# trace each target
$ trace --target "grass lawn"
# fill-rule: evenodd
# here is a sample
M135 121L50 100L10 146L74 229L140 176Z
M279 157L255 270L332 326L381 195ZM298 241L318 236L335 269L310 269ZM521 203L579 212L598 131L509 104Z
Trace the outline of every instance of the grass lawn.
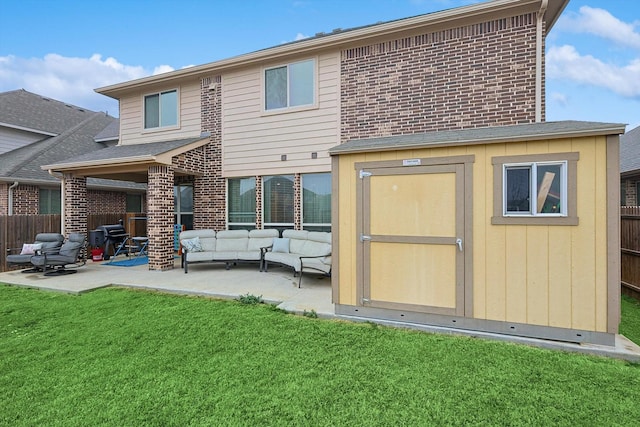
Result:
M108 288L77 296L31 290L0 285L0 426L108 426L267 425L300 426L551 425L637 425L640 418L640 365L602 358L463 337L451 337L390 328L289 315L266 305L245 305L235 302ZM624 317L632 310L634 321L624 323L625 335L640 337L640 306L624 299Z

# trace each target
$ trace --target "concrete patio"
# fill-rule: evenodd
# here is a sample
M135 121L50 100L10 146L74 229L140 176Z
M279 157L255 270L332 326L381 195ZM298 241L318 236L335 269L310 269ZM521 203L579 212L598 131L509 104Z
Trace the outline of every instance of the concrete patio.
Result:
M224 263L207 263L190 265L188 275L180 268L180 259L176 257L174 269L162 272L149 270L147 264L129 267L110 265L108 261L96 262L88 261L86 265L78 268L76 274L56 276L45 276L41 273L23 273L19 270L0 273L0 283L4 283L46 290L77 294L109 286L120 286L156 290L173 293L204 296L225 299L235 299L242 295L250 294L262 297L266 302L276 304L282 309L297 313L314 310L320 317L334 317L334 309L331 300L331 282L330 278L314 274L303 275L301 289L298 288L298 278L293 276L292 270L284 267L270 267L268 272L260 272L257 263L239 264L226 271ZM118 256L118 260L125 260L125 256Z
M74 294L78 294L109 286L121 286L130 288L145 289L179 294L204 296L223 299L236 299L240 296L248 294L262 297L265 302L273 304L284 310L300 314L314 310L320 318L341 318L353 321L371 321L388 326L414 329L432 333L463 335L535 346L550 349L591 354L640 362L640 347L621 335L616 336L616 347L587 344L577 344L467 330L336 315L332 301L331 279L317 274L304 275L299 290L297 277L293 278L292 269L281 267L270 267L268 272L260 272L256 264L238 264L227 271L222 263L191 264L187 275L180 267L180 259L176 257L173 271L149 271L147 264L130 267L110 266L107 261L97 262L89 261L74 274L59 276L45 276L41 273L23 273L19 270L0 273L0 283ZM125 260L125 256L119 256L117 260Z

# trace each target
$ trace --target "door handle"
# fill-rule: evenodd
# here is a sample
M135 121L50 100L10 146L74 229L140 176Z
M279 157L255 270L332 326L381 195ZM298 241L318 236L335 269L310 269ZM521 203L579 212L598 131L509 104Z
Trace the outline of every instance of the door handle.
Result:
M458 248L462 253L463 249L463 240L461 238L457 238L455 243L458 247Z

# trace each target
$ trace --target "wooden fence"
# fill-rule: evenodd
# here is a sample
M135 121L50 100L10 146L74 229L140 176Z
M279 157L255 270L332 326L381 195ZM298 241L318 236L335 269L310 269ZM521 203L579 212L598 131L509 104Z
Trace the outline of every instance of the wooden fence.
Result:
M15 253L16 248L22 248L22 244L32 242L36 234L49 232L56 233L61 233L61 215L15 215L11 216L0 216L0 272L7 271L6 254ZM121 219L124 227L131 236L146 236L146 223L145 214L137 213L128 213L124 214L100 214L88 215L87 230L93 230L101 225L118 224Z
M621 270L622 292L635 298L640 300L640 206L634 207L621 207L621 221L620 225L621 233Z

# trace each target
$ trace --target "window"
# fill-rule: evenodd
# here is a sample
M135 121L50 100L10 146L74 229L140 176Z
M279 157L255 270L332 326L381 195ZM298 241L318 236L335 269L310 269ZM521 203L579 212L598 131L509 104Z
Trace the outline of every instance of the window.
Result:
M193 187L189 185L174 186L174 224L179 224L185 227L183 229L189 230L193 229Z
M302 198L303 204L302 209L303 229L313 231L331 231L331 173L318 173L316 174L306 174L302 175Z
M263 210L265 228L293 228L294 222L294 175L282 175L280 176L265 176L263 179L263 201L264 205Z
M492 159L494 170L494 215L492 219L492 224L554 225L578 225L576 186L578 153L559 153L557 154L548 154L496 157Z
M39 214L61 214L61 189L49 189L39 188Z
M266 69L264 77L265 81L265 110L270 110L301 106L312 105L315 103L315 60L312 59L273 68Z
M144 129L150 129L177 126L178 122L178 95L177 90L173 90L144 96Z
M256 181L254 177L249 178L236 178L228 179L227 195L228 217L227 221L229 229L251 229L255 228L256 222Z
M533 163L510 165L504 165L504 215L557 215L566 216L566 162L558 163Z
M126 212L139 213L144 212L142 205L142 194L126 194Z

